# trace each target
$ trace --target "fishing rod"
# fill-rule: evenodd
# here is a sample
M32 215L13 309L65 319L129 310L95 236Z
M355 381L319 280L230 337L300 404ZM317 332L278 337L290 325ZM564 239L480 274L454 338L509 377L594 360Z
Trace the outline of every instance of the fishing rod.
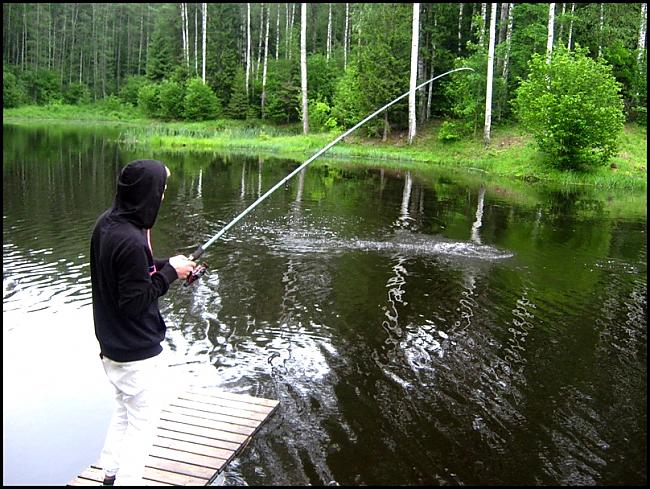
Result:
M192 261L198 259L204 253L207 248L224 234L233 226L250 212L282 185L306 167L317 158L326 152L336 144L355 130L400 100L409 95L410 90L374 112L357 124L333 140L312 156L272 187L225 226L216 234L206 242L198 247L188 258ZM197 266L189 276L184 284L186 287L206 273L208 267L206 263ZM442 77L454 72L465 70L475 71L471 68L467 67L462 67L448 71L429 80L424 82L415 88L415 91Z

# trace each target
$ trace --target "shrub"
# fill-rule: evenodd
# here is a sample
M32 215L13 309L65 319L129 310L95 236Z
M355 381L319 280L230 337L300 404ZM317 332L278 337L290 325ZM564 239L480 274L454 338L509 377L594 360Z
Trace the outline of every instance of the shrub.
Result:
M203 82L201 78L194 78L189 81L184 99L184 117L189 120L199 121L217 118L221 111L221 105L219 100L211 88Z
M70 104L86 104L90 102L90 91L85 83L76 82L68 85L65 90L63 95L63 99L65 103Z
M349 128L361 121L367 114L367 110L364 110L361 93L361 89L356 66L350 65L346 70L344 75L337 82L333 99L332 116L338 125L342 127Z
M60 101L62 97L58 75L52 71L44 69L35 70L29 69L20 75L20 80L24 86L29 99L34 103L38 105L45 105L56 101Z
M146 77L138 75L134 75L128 77L125 82L120 89L119 97L123 102L132 104L134 106L138 106L138 101L139 91L141 87L148 83Z
M336 120L331 115L331 108L327 103L316 100L309 100L308 112L310 128L316 131L323 131L321 130L329 131L337 128Z
M460 140L462 131L460 127L455 123L446 121L441 124L438 134L438 138L441 142L446 143Z
M3 101L2 99L3 108L17 107L25 102L27 97L25 90L21 83L11 71L3 67Z
M585 50L579 49L571 52L559 47L553 55L549 65L544 56L535 53L529 62L529 75L517 90L514 104L516 112L524 125L533 135L540 149L550 157L553 164L561 169L580 169L605 163L616 153L619 136L623 128L624 118L620 86L611 73L611 68L601 60L596 61L588 57Z
M185 92L185 88L180 82L169 80L164 80L159 87L158 97L160 106L159 116L163 119L168 120L177 119L181 119L183 115Z
M145 83L140 88L138 92L138 105L145 115L155 118L159 116L160 109L159 92L159 88L157 84L151 83Z

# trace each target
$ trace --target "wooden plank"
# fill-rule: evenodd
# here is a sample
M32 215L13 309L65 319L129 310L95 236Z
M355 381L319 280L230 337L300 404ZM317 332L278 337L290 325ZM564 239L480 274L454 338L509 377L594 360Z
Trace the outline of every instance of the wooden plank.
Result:
M154 439L153 445L187 452L225 460L229 460L234 453L234 451L221 449L200 444L166 438L159 436Z
M80 477L76 477L66 485L71 486L98 486L102 485L100 481L98 481L86 479Z
M157 433L159 437L175 440L189 442L194 444L206 446L206 447L232 451L233 453L238 449L238 445L220 440L216 440L212 438L208 438L204 436L165 429L159 429Z
M249 411L245 413L247 417L242 417L240 411L229 408L221 407L217 410L210 410L202 409L206 406L203 404L185 400L178 400L164 408L169 411L187 413L192 412L194 416L205 417L211 419L224 421L234 424L239 424L245 426L256 427L269 415L261 413L257 413Z
M197 479L205 479L205 481L200 483L204 485L215 473L215 469L199 466L175 460L169 460L165 458L160 458L156 456L150 455L146 458L145 466L148 467L163 470L171 473L193 477Z
M213 445L221 448L237 450L242 441L242 435L237 435L216 430L176 422L161 420L159 426L160 427L167 430L197 435L220 442L216 445Z
M186 393L209 398L214 398L227 399L270 407L275 407L280 401L270 399L255 397L249 395L243 394L230 393L221 391L198 391L189 389Z
M254 432L254 428L245 426L232 424L220 421L211 420L207 418L199 417L182 413L166 411L162 411L160 415L160 420L175 421L185 423L206 428L210 428L244 436L249 436Z
M173 485L206 485L206 479L176 473L152 467L145 467L144 472L144 478L161 483L165 483Z
M210 471L210 477L216 471L220 470L228 459L210 457L163 447L156 446L152 446L150 450L150 455L155 457L164 458L175 461L178 461L203 467L214 469Z
M179 398L201 402L207 405L220 406L228 407L242 411L241 417L246 417L244 412L249 411L265 414L271 413L274 409L274 407L253 404L234 400L201 396L193 394L184 393L179 395Z

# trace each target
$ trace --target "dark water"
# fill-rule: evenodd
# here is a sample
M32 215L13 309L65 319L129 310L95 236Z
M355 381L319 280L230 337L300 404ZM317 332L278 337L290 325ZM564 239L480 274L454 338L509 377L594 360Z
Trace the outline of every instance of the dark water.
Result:
M645 485L647 481L647 257L645 196L495 183L473 176L385 169L321 162L297 176L211 247L205 255L212 272L191 288L173 287L160 303L168 324L167 347L180 377L195 385L281 400L279 410L227 472L228 485ZM4 484L64 484L98 455L110 414L111 397L99 360L92 325L88 249L93 220L111 203L117 169L134 158L157 158L166 162L173 172L152 238L156 255L192 252L293 168L297 162L199 153L186 154L142 153L114 144L115 132L105 129L28 129L5 125L3 131L3 337Z

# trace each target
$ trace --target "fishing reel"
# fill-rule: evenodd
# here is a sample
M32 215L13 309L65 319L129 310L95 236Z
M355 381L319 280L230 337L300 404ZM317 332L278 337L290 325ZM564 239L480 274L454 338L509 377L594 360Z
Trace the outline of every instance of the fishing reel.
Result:
M188 276L186 280L183 285L185 287L189 286L195 281L207 273L208 266L206 262L196 266Z

